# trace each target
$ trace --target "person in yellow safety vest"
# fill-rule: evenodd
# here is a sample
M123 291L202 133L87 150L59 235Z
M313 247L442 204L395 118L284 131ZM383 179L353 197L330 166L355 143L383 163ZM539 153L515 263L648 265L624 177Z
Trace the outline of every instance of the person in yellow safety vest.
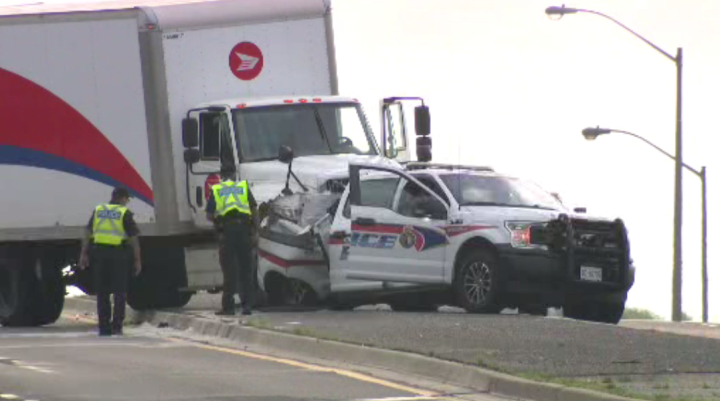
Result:
M125 317L126 297L130 272L130 258L128 245L132 248L134 259L134 274L138 275L141 271L140 250L138 238L139 230L133 218L133 214L126 206L130 200L130 192L124 188L115 188L112 193L110 203L98 205L93 212L86 229L86 234L83 239L79 262L79 267L84 270L92 263L94 284L97 295L98 328L100 336L121 335ZM110 294L113 294L114 308L111 312L110 299Z
M235 315L234 295L239 292L243 315L251 315L254 301L255 270L252 258L252 249L256 244L253 228L257 226L257 205L247 181L235 181L235 166L226 166L221 167L222 182L212 186L212 194L206 206L207 219L213 221L219 236L221 265L223 273L223 285L222 308L216 315Z

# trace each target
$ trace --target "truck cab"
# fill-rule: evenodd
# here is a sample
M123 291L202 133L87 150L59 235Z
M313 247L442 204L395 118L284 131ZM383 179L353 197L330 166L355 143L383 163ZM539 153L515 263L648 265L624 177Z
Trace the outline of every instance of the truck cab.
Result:
M382 149L378 144L364 111L357 99L339 96L294 96L257 99L232 99L200 105L188 111L187 116L183 121L183 134L184 158L187 165L187 201L194 213L194 223L201 227L210 227L202 211L211 194L211 186L220 180L218 173L223 165L235 165L238 178L248 180L258 203L267 202L278 196L287 186L290 191L317 192L331 190L335 181L329 177L346 176L349 163L367 163L380 166L399 167L399 162L413 159L409 151L402 101L397 98L384 99L382 106ZM293 154L292 166L282 161L279 153L281 148L290 148Z

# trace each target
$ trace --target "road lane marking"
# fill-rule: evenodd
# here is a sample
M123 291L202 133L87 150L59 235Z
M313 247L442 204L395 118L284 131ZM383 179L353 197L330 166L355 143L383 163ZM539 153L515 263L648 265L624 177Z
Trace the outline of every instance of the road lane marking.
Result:
M13 394L0 394L0 398L5 399L13 400L18 399L20 399L21 398Z
M191 341L173 338L169 338L165 340L200 348L216 351L259 360L278 363L317 372L328 373L332 373L360 381L414 394L425 397L433 397L438 395L438 393L408 386L377 378L367 375L342 369L331 368L293 360L284 358L275 357L251 352L216 346L196 343Z
M424 390L377 378L367 375L342 369L330 368L289 359L270 356L251 352L199 343L191 341L173 338L165 338L164 340L193 347L231 354L259 360L278 363L317 372L332 373L360 381L414 394L425 397L432 397L439 396L437 392ZM96 323L96 320L78 316L75 316L76 320L92 323Z
M357 399L352 401L410 401L433 400L451 400L452 398L445 397L441 396L412 396L408 397L393 397L379 398Z

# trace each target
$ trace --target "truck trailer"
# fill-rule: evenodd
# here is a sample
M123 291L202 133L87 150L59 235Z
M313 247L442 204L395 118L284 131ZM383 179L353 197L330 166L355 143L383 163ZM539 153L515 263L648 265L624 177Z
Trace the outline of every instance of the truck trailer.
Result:
M423 135L411 144L405 129L404 103L418 98L388 98L381 100L381 145L376 139L361 104L355 98L338 96L330 0L163 0L151 2L130 0L89 4L33 5L0 8L0 321L4 325L41 325L55 322L62 310L68 274L83 291L93 294L91 272L81 273L75 269L80 243L94 206L108 200L112 187L126 187L134 197L129 206L141 230L143 272L131 282L127 300L134 310L185 306L195 291L220 289L222 278L212 224L205 218L204 207L223 165L234 165L240 178L249 180L258 202L269 203L283 191L322 192L347 182L347 166L352 162L394 167L416 150L426 161L429 157L429 110L423 105L414 109Z

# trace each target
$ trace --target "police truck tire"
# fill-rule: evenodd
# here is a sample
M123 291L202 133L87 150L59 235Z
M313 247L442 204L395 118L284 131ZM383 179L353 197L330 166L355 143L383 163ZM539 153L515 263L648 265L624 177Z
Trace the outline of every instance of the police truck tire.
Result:
M303 281L291 278L284 281L283 296L285 305L298 306L316 306L318 303L318 296L311 286Z
M474 249L464 255L457 266L453 283L453 289L457 304L469 313L499 313L503 308L497 304L499 289L499 283L497 275L497 264L495 256L489 249Z

